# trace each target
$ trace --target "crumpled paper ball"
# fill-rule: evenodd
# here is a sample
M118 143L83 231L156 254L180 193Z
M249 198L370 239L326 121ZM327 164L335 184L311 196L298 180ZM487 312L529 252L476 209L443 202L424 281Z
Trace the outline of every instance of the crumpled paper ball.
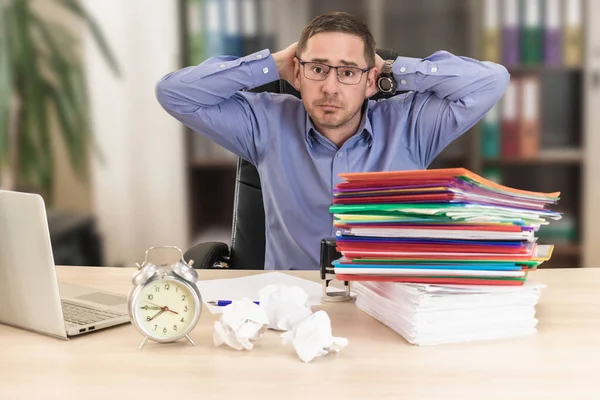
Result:
M333 337L330 318L325 311L320 310L302 320L291 330L282 334L281 336L285 343L291 342L299 358L306 363L310 362L316 357L325 355L332 351L338 352L348 345L348 339L340 337Z
M213 340L216 347L225 344L237 350L251 350L254 346L253 341L257 340L267 329L269 321L263 309L249 299L235 300L230 304L224 307L221 318L214 323Z
M269 321L268 328L281 331L286 331L290 330L305 318L309 316L312 312L309 302L308 294L299 286L293 286L274 284L266 286L259 291L259 302L260 306L265 312Z

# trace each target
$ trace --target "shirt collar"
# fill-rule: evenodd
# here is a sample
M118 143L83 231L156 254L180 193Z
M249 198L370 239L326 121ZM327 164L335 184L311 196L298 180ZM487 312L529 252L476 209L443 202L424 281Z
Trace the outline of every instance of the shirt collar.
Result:
M368 112L369 104L368 98L367 100L366 98L361 108L362 118L357 131L354 136L361 135L364 131L364 136L369 142L371 145L373 138L373 132L371 123ZM305 140L311 148L316 138L318 132L314 126L313 123L305 109L306 120L305 125Z

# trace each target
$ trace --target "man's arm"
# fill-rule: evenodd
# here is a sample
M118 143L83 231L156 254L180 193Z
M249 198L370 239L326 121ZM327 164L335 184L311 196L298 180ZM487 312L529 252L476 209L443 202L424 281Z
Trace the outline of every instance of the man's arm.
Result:
M233 57L212 57L196 67L188 67L164 76L156 85L156 96L162 107L171 115L195 131L209 138L218 144L257 165L268 138L268 131L265 127L267 104L270 100L270 95L266 93L259 94L239 91L243 89L253 88L280 79L274 58L267 49L241 58Z
M397 96L388 100L394 102L404 110L408 101L410 106L410 112L406 121L409 125L409 133L407 147L425 169L446 146L478 122L502 97L510 79L508 71L501 65L490 62L483 62L465 57L460 57L444 51L439 51L424 59L397 57L392 68L399 90L407 90L417 92L410 96Z

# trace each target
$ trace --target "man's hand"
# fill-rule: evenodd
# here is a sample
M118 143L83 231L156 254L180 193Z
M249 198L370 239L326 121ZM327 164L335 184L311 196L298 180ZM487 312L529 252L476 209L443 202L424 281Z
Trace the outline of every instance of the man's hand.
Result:
M379 89L377 85L377 80L380 75L382 70L385 63L385 59L384 61L378 54L375 54L375 66L376 70L375 83L373 87L369 90L367 92L367 97L370 97L374 95L379 92Z
M285 49L275 53L272 55L275 61L278 71L280 78L285 80L293 86L294 86L294 60L296 55L297 41L289 46Z

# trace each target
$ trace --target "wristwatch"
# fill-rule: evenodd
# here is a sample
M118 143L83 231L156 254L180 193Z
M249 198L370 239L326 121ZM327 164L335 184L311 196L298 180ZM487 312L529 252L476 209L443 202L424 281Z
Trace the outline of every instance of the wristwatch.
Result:
M397 89L397 84L392 72L392 65L395 60L386 60L383 67L379 77L377 81L377 85L379 89L379 91L386 95L391 96L395 94Z

